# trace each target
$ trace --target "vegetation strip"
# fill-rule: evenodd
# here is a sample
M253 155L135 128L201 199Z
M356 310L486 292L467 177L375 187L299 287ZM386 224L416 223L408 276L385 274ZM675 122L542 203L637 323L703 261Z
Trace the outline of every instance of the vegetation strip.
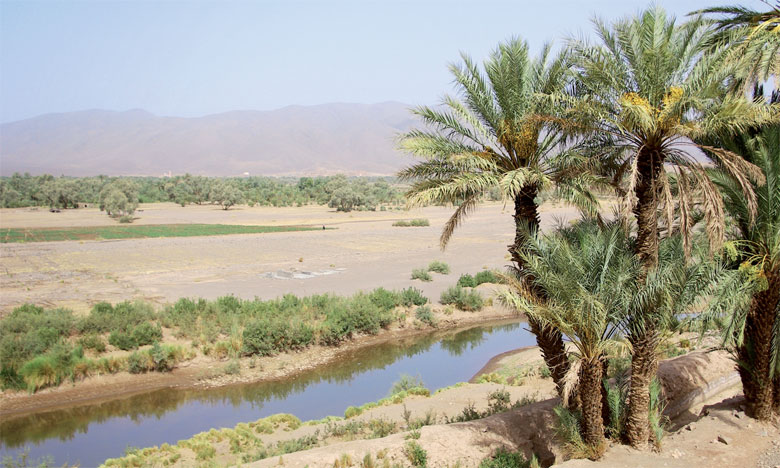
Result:
M117 373L125 370L134 373L170 371L178 362L192 358L199 353L220 359L247 356L267 356L287 351L303 349L311 345L336 346L356 334L375 334L395 321L406 321L405 308L425 305L429 300L416 288L394 291L378 288L368 293L358 293L350 297L319 295L301 298L289 294L275 300L242 300L232 296L221 297L214 301L183 299L158 311L145 302L125 302L114 305L104 302L96 304L86 317L77 317L68 309L49 309L27 304L16 309L0 323L0 388L27 389L30 393L69 380L76 381L92 375ZM163 329L168 329L176 338L190 340L190 347L169 346L163 343ZM240 367L236 364L224 370L228 373L240 373ZM103 355L107 351L129 351L126 355Z
M245 225L201 224L167 224L165 225L105 226L99 227L55 228L25 229L11 228L3 229L0 238L0 243L43 242L75 240L98 240L144 238L177 237L210 236L221 235L287 232L321 230L321 228L304 226L267 226Z

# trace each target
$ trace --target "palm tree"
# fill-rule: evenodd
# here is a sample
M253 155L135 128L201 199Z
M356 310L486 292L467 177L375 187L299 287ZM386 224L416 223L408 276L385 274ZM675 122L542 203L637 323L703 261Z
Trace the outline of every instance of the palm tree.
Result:
M751 296L751 300L742 307L733 307L728 310L729 322L727 340L734 347L747 404L747 414L761 420L767 420L771 418L773 403L776 410L780 409L780 126L774 125L764 128L754 136L746 135L720 140L720 144L758 166L766 177L766 185L753 187L757 195L758 210L756 220L751 220L750 211L734 181L728 177L720 167L711 172L711 177L724 195L726 211L734 221L732 235L738 248L738 257L744 268L748 266L759 287Z
M526 226L534 233L540 224L536 197L544 190L554 189L559 196L589 212L596 212L597 202L587 189L592 179L584 168L588 162L571 151L562 151L565 141L558 128L537 118L544 108L537 96L563 92L568 82L566 56L552 56L549 45L545 46L538 58L530 58L527 45L523 40L515 39L500 45L484 63L484 74L467 55L461 53L464 65L450 65L461 99L450 96L444 96L442 108L418 107L414 111L429 129L410 131L401 137L401 148L423 160L399 172L399 178L413 182L406 196L410 206L451 203L458 206L443 229L440 240L441 247L445 248L454 231L477 206L483 197L492 190L498 190L504 199L513 202L516 228L514 243L508 248L520 277L525 274L521 253L526 237ZM537 340L559 390L568 365L560 332L529 318L529 325Z
M601 383L605 351L618 335L622 335L632 342L648 328L665 331L678 315L703 307L725 275L720 266L704 260L689 262L684 258L681 236L666 238L659 245L659 263L647 271L634 253L633 240L619 220L605 226L594 222L583 222L545 237L533 236L523 256L536 288L546 291L545 300L540 301L530 288L522 282L511 282L512 290L501 296L502 301L549 325L560 329L576 350L573 354L579 366L579 395L581 399L583 439L598 453L604 439ZM631 422L630 412L627 416L627 431ZM660 415L654 415L657 422Z
M599 20L594 21L600 44L594 45L584 41L571 41L570 46L575 56L580 77L575 95L563 95L550 99L565 106L562 118L550 118L591 142L598 152L610 155L615 165L616 180L628 173L625 208L631 209L636 220L636 252L648 272L658 264L659 246L659 206L674 207L666 168L678 174L681 207L690 196L686 181L694 180L702 191L708 238L714 247L722 243L724 228L723 203L716 187L706 176L705 166L688 151L697 146L692 142L711 134L736 134L758 125L778 119L778 109L759 105L736 96L722 94L722 86L734 73L735 64L720 60L722 54L701 54L702 46L710 33L705 22L699 19L678 26L661 8L653 6L636 17L619 20L609 25ZM635 447L645 446L649 436L648 418L649 384L657 369L656 348L659 332L650 320L638 333L630 335L633 354L628 425L628 441ZM756 201L752 183L763 183L762 175L757 168L733 153L719 148L697 145L709 158L724 168L738 183L753 217L756 211ZM686 255L690 252L690 223L680 223ZM668 233L672 232L670 219Z
M531 236L528 248L521 253L525 266L531 274L533 287L518 281L509 281L512 288L500 297L503 302L542 323L560 330L573 345L574 368L579 368L578 387L582 413L582 437L589 450L591 458L599 458L605 447L602 398L602 381L606 350L618 330L623 308L628 302L626 295L635 285L640 265L632 250L627 233L618 223L602 229L594 222L582 222L574 227L560 230L548 236ZM535 289L541 289L546 292L544 300L539 299Z
M776 81L780 78L780 11L780 1L773 6L766 2L770 9L764 13L739 6L729 6L709 8L692 12L690 15L705 15L713 25L715 33L710 40L711 47L716 49L723 45L727 46L724 50L728 59L740 64L737 70L739 74L734 77L734 89L739 90L749 90L754 84L763 82L774 76Z

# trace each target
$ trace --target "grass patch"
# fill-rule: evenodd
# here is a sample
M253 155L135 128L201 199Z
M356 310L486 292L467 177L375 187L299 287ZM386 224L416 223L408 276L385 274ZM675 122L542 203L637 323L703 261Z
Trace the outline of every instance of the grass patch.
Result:
M478 468L540 468L540 464L534 455L531 460L527 460L521 452L510 452L504 448L500 448L490 457L483 459Z
M258 226L207 224L169 224L165 225L133 225L90 227L26 229L8 228L0 230L0 243L43 242L77 240L94 240L146 238L207 236L266 233L321 230L320 228L301 226Z
M438 261L434 261L429 264L428 269L429 272L436 272L441 274L445 274L445 275L450 273L450 268L448 264L443 262Z
M415 312L415 318L421 322L428 325L432 327L437 327L437 322L429 306L425 305L417 308Z
M429 282L432 281L432 277L428 271L425 269L421 268L419 269L415 269L413 270L411 275L411 279L418 279L425 282Z
M504 389L491 392L487 395L488 408L483 411L477 411L473 402L461 410L461 414L457 415L452 418L444 417L447 424L459 422L465 422L473 420L480 419L499 413L505 412L511 409L516 409L538 401L538 394L526 396L512 403L510 393Z
M417 218L419 219L405 220L400 220L393 223L393 227L426 227L430 225L429 220L424 218Z
M498 276L492 271L488 270L484 270L479 272L473 276L469 274L462 274L458 280L457 285L463 287L475 287L485 283L491 283L495 284L500 282Z
M442 293L440 300L442 304L454 304L458 309L466 311L478 311L483 307L484 301L478 292L473 290L467 290L457 285L449 288Z

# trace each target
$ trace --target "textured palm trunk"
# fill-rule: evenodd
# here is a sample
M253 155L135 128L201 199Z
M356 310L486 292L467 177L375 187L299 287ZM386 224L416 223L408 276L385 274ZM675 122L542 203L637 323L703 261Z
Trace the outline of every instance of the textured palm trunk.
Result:
M776 414L780 414L780 375L777 375L777 371L773 381L773 408Z
M536 337L538 345L542 352L544 360L549 369L559 395L563 396L563 382L569 366L562 334L556 329L544 326L539 322L529 317L528 321L530 330ZM538 207L535 201L538 189L534 186L529 186L515 196L515 212L514 216L516 228L514 243L508 247L510 254L519 274L526 275L523 262L519 252L527 242L527 236L522 224L527 224L532 233L539 229L539 220ZM543 296L543 291L536 290L539 297Z
M768 288L754 295L745 323L743 344L737 348L738 367L746 400L746 411L749 416L765 422L771 418L775 401L775 385L772 378L771 367L771 359L773 335L773 329L778 302L780 298L780 272L770 272L767 276Z
M636 253L643 264L643 273L638 281L644 281L645 274L657 265L659 240L658 229L658 178L663 167L663 154L653 149L649 143L637 156L638 179L634 188L637 201L633 211L637 222ZM629 400L626 425L626 436L630 444L636 448L645 448L650 438L649 413L649 387L657 369L656 344L656 330L652 323L645 323L641 334L629 337L633 350L631 367L632 371L629 390ZM634 319L643 322L642 316Z
M580 371L580 382L579 389L581 402L582 416L582 434L585 443L595 449L594 454L600 454L605 442L602 409L602 364L600 360L587 360L583 359Z
M604 382L608 375L608 369L609 367L607 358L602 356L601 362L602 370L601 400L602 408L601 412L602 416L603 424L606 426L611 423L611 416L609 403L608 398L608 394L606 386Z
M645 272L651 269L658 263L658 215L657 211L658 203L658 178L663 167L663 156L660 152L646 149L639 152L637 163L638 179L635 186L636 205L633 210L637 223L636 252L642 262Z
M646 448L650 438L649 412L650 408L650 384L656 373L658 365L656 356L657 338L655 328L647 327L642 335L628 336L633 350L631 366L631 375L629 393L629 402L626 423L626 438L631 446L641 449Z

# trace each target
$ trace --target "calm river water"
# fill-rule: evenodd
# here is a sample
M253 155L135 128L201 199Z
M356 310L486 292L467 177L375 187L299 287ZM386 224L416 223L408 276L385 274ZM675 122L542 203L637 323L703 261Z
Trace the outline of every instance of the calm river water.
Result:
M26 450L31 460L50 455L57 466L67 463L78 463L83 467L97 466L105 459L122 455L127 447L145 447L175 442L211 428L233 427L240 422L248 422L276 413L292 413L302 420L317 419L330 415L342 415L349 405L356 406L383 398L401 374L419 375L429 389L434 390L470 379L491 357L511 349L536 344L521 322L477 327L457 332L439 333L379 345L348 354L337 362L298 375L291 379L201 390L160 390L99 404L41 413L0 422L0 455L17 457Z

